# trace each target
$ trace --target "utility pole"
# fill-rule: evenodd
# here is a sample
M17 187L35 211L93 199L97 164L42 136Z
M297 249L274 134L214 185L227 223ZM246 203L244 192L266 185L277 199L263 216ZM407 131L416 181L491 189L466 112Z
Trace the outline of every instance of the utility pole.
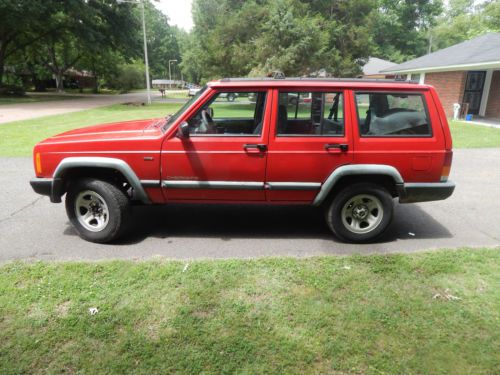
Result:
M143 0L139 2L141 3L142 16L143 38L144 44L145 66L146 81L147 85L147 94L148 104L151 104L151 91L150 87L149 66L148 60L147 41L146 34L145 15L145 11L144 0Z

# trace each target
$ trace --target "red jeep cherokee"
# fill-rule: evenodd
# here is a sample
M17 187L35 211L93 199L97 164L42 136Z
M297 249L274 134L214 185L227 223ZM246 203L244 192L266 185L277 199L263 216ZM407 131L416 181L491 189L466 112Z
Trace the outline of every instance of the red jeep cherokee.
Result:
M326 79L223 79L208 84L176 113L164 119L132 121L95 126L70 131L40 142L34 149L35 178L30 181L36 193L50 196L51 202L59 202L66 192L66 213L82 238L96 243L115 240L125 229L132 204L167 204L171 202L304 204L324 207L326 220L331 230L342 240L360 242L373 240L386 230L393 216L393 197L404 203L438 200L450 197L455 185L448 179L452 157L452 142L446 118L435 90L430 86L389 81ZM228 103L228 95L236 99Z

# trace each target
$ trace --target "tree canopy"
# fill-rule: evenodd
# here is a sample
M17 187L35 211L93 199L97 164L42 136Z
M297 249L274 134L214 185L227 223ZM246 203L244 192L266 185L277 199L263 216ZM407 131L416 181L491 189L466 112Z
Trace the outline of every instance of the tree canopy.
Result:
M115 0L0 0L0 87L5 81L5 67L11 80L26 81L38 88L38 83L51 78L55 79L58 89L62 90L64 77L70 70L87 71L95 78L95 91L101 84L117 88L122 81L128 81L127 86L141 84L141 73L144 69L143 59L141 11L140 1L144 1L150 68L152 78L168 78L168 60L177 60L174 69L177 79L179 68L187 81L197 83L226 76L262 76L276 70L282 71L288 76L316 75L320 70L339 77L359 75L363 65L370 56L401 62L492 31L500 31L500 2L493 0L480 1L466 0L285 0L194 0L192 8L194 27L189 33L169 24L169 19L154 6L154 0L138 0L134 3Z

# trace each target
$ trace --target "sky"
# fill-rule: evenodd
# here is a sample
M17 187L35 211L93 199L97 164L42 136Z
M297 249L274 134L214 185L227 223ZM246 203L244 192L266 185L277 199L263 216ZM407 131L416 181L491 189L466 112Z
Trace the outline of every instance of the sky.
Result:
M158 2L154 1L153 4L160 10L169 17L170 23L168 24L175 25L189 32L193 26L193 23L191 13L191 8L192 0L159 0Z

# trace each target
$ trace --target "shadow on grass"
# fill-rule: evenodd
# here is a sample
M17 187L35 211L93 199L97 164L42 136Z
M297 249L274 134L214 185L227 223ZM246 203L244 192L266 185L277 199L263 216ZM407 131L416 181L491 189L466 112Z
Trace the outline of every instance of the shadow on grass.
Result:
M171 237L210 238L219 238L225 241L236 239L281 239L285 240L302 239L317 239L340 242L330 231L325 222L322 209L309 206L286 206L195 204L173 204L162 206L142 206L134 207L130 229L126 235L113 245L128 245L140 243L149 237L161 238L167 240ZM394 219L388 230L376 243L387 243L402 239L420 239L447 238L451 237L451 233L440 223L418 206L413 204L407 205L395 204ZM64 234L69 235L76 235L76 231L72 227L68 227Z

